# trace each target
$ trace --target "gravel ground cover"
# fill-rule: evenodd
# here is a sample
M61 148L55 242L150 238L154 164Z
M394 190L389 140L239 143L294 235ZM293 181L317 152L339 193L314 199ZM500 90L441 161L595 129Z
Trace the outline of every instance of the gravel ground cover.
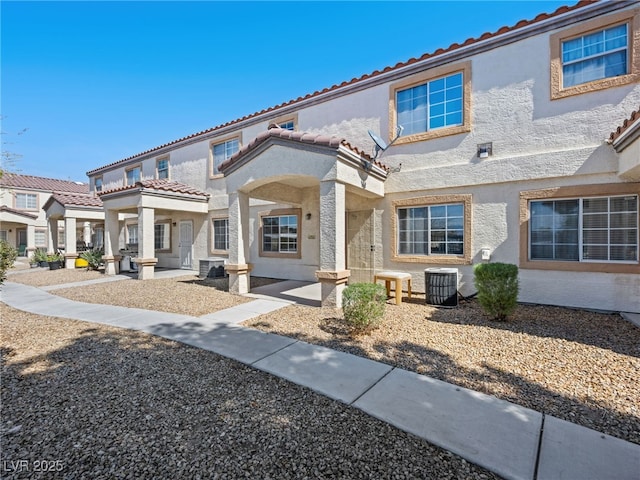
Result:
M73 300L87 303L115 305L196 316L200 316L247 302L254 299L228 294L228 278L219 278L201 279L195 275L187 275L174 278L149 280L142 282L129 279L54 290L50 293ZM101 271L88 271L84 269L72 269L48 270L44 269L39 271L19 272L8 277L8 281L39 287L105 278ZM251 277L251 287L253 288L277 281L269 278Z
M100 271L92 271L84 269L66 269L50 270L46 268L41 268L25 270L18 270L7 277L7 281L23 284L36 287L48 286L103 278L104 274Z
M99 325L20 312L0 303L2 371L0 438L2 478L120 478L143 479L252 478L269 479L308 478L433 479L491 479L499 477L437 447L346 406L291 383L217 355L151 335ZM52 472L38 472L47 466Z
M509 322L497 322L488 320L475 300L461 302L457 308L436 308L424 304L424 295L418 295L398 306L388 301L382 326L368 335L353 337L340 316L331 311L303 306L292 306L243 322L246 326L295 338L382 362L495 396L635 443L640 443L640 329L616 315L547 306L519 305Z

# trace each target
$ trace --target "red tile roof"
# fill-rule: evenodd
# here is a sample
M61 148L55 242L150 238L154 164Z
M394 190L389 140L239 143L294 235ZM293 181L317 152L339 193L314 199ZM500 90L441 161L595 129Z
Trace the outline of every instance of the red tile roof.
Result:
M636 120L640 119L640 108L637 110L632 112L629 118L623 121L622 125L618 126L616 130L610 134L609 143L613 142L623 134Z
M89 194L89 185L84 183L79 183L71 181L47 178L34 176L9 173L4 173L0 179L0 186L7 187L22 188L32 190L41 190L53 192L59 192L82 193Z
M5 211L10 213L28 217L33 219L37 219L38 215L11 208L7 206L3 205L4 206L0 206L0 211Z
M381 70L376 70L369 74L365 74L358 78L354 78L321 90L282 103L225 123L172 141L147 150L115 162L96 168L86 173L90 175L101 169L117 165L175 144L210 133L215 131L241 122L323 94L343 88L357 83L413 64L418 62L442 55L464 47L502 35L528 26L596 3L599 0L582 0L572 6L563 6L550 13L541 13L531 20L524 19L512 26L504 26L494 32L487 32L476 38L469 38L461 44L455 43L446 48L440 48L431 53L426 53L418 58L412 58L404 62L400 62L393 66L388 66Z
M197 196L207 197L211 196L207 193L184 183L173 181L166 179L150 179L137 182L133 185L128 185L109 190L103 191L98 193L99 196L112 193L143 188L147 189L192 195Z
M372 159L372 157L360 149L352 145L343 138L335 136L331 136L319 134L316 135L304 132L299 132L278 128L271 128L264 131L243 147L231 157L220 165L221 172L238 161L242 157L262 144L270 138L276 138L303 143L329 147L336 149L341 145L345 147L369 161L373 161L374 164L386 171L390 169L385 165Z
M58 202L64 206L100 207L101 208L103 205L101 200L97 197L90 195L76 195L60 193L54 193L49 201L52 199Z

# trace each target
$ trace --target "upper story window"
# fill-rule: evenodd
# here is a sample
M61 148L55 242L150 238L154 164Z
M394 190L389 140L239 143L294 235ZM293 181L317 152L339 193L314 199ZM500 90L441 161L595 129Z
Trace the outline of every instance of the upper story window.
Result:
M126 185L134 185L135 183L140 181L141 177L141 170L140 166L137 166L126 170Z
M550 35L550 58L551 100L636 83L640 81L640 42L640 9L633 9L619 12L577 24L571 27Z
M169 177L169 159L167 158L157 159L156 169L157 171L157 178L160 179L168 179Z
M390 99L391 117L389 137L394 139L398 125L402 125L404 129L402 135L394 144L401 144L427 140L444 136L468 132L471 130L470 113L471 97L471 61L450 65L446 65L429 70L400 81L390 86Z
M278 122L278 126L283 129L293 131L295 130L295 124L294 120L290 120L279 123Z
M563 88L600 79L627 74L628 41L627 24L622 24L562 42Z
M213 144L211 146L211 153L213 168L213 175L217 175L221 173L219 170L220 165L239 150L239 138L232 138L219 143Z
M218 218L212 219L213 235L213 251L227 251L229 248L229 239L228 222L228 218Z
M404 135L425 132L431 130L448 126L458 126L463 123L463 76L461 72L433 80L414 87L398 91L396 103L397 113L397 122L404 127Z
M17 193L15 195L15 204L17 209L28 209L33 210L37 209L37 194Z
M101 192L103 189L103 178L101 177L96 177L94 181L95 189L96 192Z

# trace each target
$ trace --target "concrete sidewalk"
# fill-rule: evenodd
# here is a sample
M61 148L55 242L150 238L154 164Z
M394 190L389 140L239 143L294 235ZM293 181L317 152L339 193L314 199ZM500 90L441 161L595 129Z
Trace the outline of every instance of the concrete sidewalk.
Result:
M217 353L310 388L317 392L355 407L373 416L420 437L509 479L547 480L568 479L595 479L638 480L640 476L640 446L496 398L378 362L281 336L242 327L238 323L255 316L287 306L295 295L289 294L282 298L271 298L264 292L257 300L200 317L196 317L115 306L86 304L54 296L41 289L6 281L0 292L0 299L12 307L29 312L105 324L152 333ZM299 285L290 284L291 291L300 294Z

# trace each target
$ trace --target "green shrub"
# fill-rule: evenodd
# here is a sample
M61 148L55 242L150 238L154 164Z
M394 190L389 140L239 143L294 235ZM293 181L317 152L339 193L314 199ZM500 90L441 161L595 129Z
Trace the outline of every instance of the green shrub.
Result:
M46 261L51 262L60 262L64 261L64 257L61 253L57 252L49 254L48 254L46 258Z
M503 321L514 311L517 305L517 300L519 287L518 278L518 267L512 264L498 263L485 263L474 266L474 279L475 285L478 291L478 299L480 304L486 313L496 320Z
M34 252L32 258L34 262L46 262L47 260L47 253L45 249L41 248L37 248Z
M0 286L6 278L6 273L13 265L17 257L18 253L17 249L13 247L7 242L3 240L0 240Z
M87 270L97 270L103 262L102 256L103 254L100 249L89 249L91 250L86 250L80 253L79 257L87 261L88 263Z
M369 283L355 283L346 287L343 293L342 303L344 318L347 323L355 333L362 333L372 330L378 326L382 319L384 314L386 301L386 290L382 285Z

